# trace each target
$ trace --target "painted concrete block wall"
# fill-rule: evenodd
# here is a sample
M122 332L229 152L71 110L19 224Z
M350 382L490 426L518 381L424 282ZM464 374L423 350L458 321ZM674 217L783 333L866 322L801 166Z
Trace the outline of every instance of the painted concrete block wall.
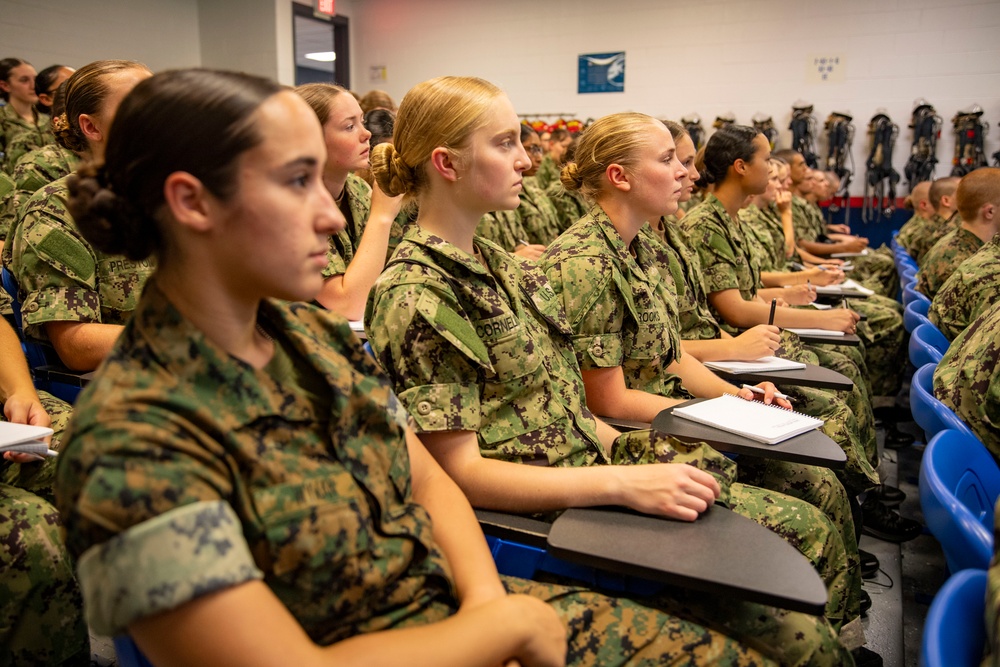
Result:
M479 75L505 88L520 113L567 113L583 119L629 109L675 119L696 111L708 129L717 114L732 111L739 122L748 124L755 112L769 113L782 131L779 146L789 146L791 105L800 98L813 103L819 127L819 154L827 154L821 125L831 110L849 110L854 116L855 194L860 194L868 143L865 127L877 108L884 107L901 129L892 164L902 174L912 137L908 126L914 98L925 97L946 121L938 152L938 177L949 173L954 144L950 121L956 110L980 103L991 126L987 141L988 155L1000 147L1000 2L968 0L842 0L836 3L795 0L706 0L696 3L673 0L574 0L474 2L470 0L337 0L352 10L353 78L355 89L384 88L398 99L416 82L442 74ZM577 55L626 50L625 92L577 95ZM842 80L811 81L808 72L814 56L840 56ZM386 81L369 81L372 66L386 66Z
M139 60L154 70L200 65L202 59L198 25L198 0L100 0L92 2L70 2L66 0L0 0L0 57L17 56L30 61L38 70L56 63L78 67L94 60L113 58Z

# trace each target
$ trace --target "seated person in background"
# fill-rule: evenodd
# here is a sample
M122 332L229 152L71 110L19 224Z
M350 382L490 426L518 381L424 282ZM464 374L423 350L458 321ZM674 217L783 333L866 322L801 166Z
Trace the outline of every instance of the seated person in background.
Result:
M558 212L537 179L538 166L542 160L542 146L537 133L527 124L522 123L520 141L531 159L531 165L522 175L522 189L520 195L520 204L516 210L530 243L546 246L554 240L564 229L561 225Z
M369 139L370 149L379 144L391 140L395 117L394 113L385 109L378 108L365 113L363 121L364 126L371 135ZM371 174L370 165L353 172L364 180L370 187L374 187L374 181Z
M359 101L359 105L365 115L374 110L383 110L395 114L397 107L393 99L386 91L373 89L361 97Z
M913 258L912 249L917 238L926 234L934 211L930 201L930 195L931 181L921 181L912 187L910 194L905 199L905 208L913 213L912 217L900 227L896 240Z
M539 185L544 191L553 183L560 182L560 171L566 160L566 153L573 140L573 134L564 128L557 128L550 133L545 154L537 168L537 178Z
M934 297L928 313L929 319L949 340L953 340L974 320L984 311L1000 299L1000 234L996 235L973 255L962 262L945 282Z
M369 338L381 364L387 369L429 449L477 506L519 512L542 512L589 505L622 504L642 511L691 521L715 499L715 481L689 466L625 464L686 459L690 446L648 431L622 435L592 416L582 398L582 382L562 314L544 275L531 264L521 262L473 233L482 210L517 206L517 182L531 161L516 142L518 121L506 96L488 82L450 76L419 84L404 97L393 144L375 152L372 168L383 185L420 198L420 216L376 285L367 317ZM833 541L825 548L838 549L836 531L814 507L779 495L724 482L725 493L751 517L775 527L756 511L767 504L782 515L783 530L794 531L801 543L815 545L821 525ZM815 621L792 615L767 623L769 629L751 628L755 615L773 612L740 605L730 621L712 618L732 632L763 631L763 650L787 662L797 662L816 649ZM831 591L833 614L838 625L844 621L842 593ZM813 528L804 533L806 521L783 522L795 514L813 516ZM466 120L463 128L453 128L452 113ZM800 621L809 635L793 639ZM485 179L494 184L488 191L476 185ZM812 659L837 654L820 649ZM506 147L511 132L516 141ZM710 451L715 466L719 455Z
M79 163L80 156L54 141L42 147L31 151L19 160L13 170L11 177L14 183L14 189L4 195L0 195L0 257L10 255L3 252L4 245L2 238L8 236L14 230L24 204L33 194L43 187L71 173ZM65 113L65 94L66 86L60 86L54 97L52 108L54 115L52 127L61 131L66 120Z
M40 142L49 122L49 116L40 113L36 107L38 98L34 85L36 74L34 67L26 61L15 57L0 59L0 95L5 103L0 109L0 153L4 153L14 136L24 131L33 133ZM4 163L4 171L10 172Z
M322 290L328 235L345 223L323 181L324 137L315 113L297 96L272 81L235 73L183 69L156 75L125 100L103 164L83 168L71 204L89 238L101 245L124 235L134 257L159 253L158 268L111 356L79 398L68 447L60 459L58 497L71 552L76 555L91 627L106 635L128 632L156 665L332 664L467 667L690 663L771 666L759 653L713 631L626 600L547 584L500 578L467 500L407 427L406 412L342 318L305 303Z
M72 565L59 532L60 516L50 504L55 458L40 462L32 456L7 452L0 461L3 479L0 483L0 636L0 665L90 665L89 633L83 617L83 603ZM16 333L0 318L0 421L50 427L56 431L49 447L57 450L70 410L66 404L46 394L36 394ZM54 424L49 414L58 417Z
M956 268L966 259L974 254L1000 230L1000 168L983 167L968 174L961 179L956 190L956 205L960 222L957 228L947 233L923 256L918 273L916 289L933 300L938 291Z
M4 170L8 173L12 174L19 160L26 154L45 145L56 142L51 125L51 120L55 115L52 110L54 96L57 89L76 70L72 68L60 65L53 65L42 70L35 78L34 86L38 101L34 106L40 117L47 118L44 126L40 125L40 131L24 129L13 135L8 142L4 158Z
M912 259L920 266L925 255L945 234L956 229L960 223L956 210L956 199L955 195L960 178L955 176L949 176L933 181L928 192L928 198L932 211L927 223L910 240L910 245L905 246Z
M5 263L18 281L26 337L51 342L63 364L75 371L92 371L106 356L134 307L145 281L153 267L149 261L134 261L124 258L126 247L113 254L94 248L80 233L66 206L68 197L67 176L39 190L24 203L20 217L9 238L10 264ZM145 66L134 61L106 60L91 63L77 70L66 82L66 120L57 122L57 139L66 149L100 160L106 145L108 132L120 101L139 82L152 74Z
M933 386L935 396L956 413L970 428L1000 464L1000 302L995 302L956 337L935 370Z
M559 228L564 231L587 213L591 205L578 191L568 191L557 177L546 189L546 193L556 210L559 220ZM563 159L568 163L574 159L575 149L580 135L575 133Z
M310 83L294 89L313 109L323 126L327 149L327 159L323 172L323 181L347 221L347 226L329 238L328 265L324 273L326 281L323 289L316 299L319 304L351 320L361 320L371 287L383 268L389 253L390 238L401 236L401 230L394 231L401 208L401 198L388 198L377 187L374 192L364 180L352 172L368 168L371 133L364 126L361 108L353 96L340 86L324 83Z

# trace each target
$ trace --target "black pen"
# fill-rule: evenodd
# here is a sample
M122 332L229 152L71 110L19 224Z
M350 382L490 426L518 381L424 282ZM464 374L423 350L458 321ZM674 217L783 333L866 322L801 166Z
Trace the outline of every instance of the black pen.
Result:
M772 298L768 322L769 326L773 325L776 308L776 298Z

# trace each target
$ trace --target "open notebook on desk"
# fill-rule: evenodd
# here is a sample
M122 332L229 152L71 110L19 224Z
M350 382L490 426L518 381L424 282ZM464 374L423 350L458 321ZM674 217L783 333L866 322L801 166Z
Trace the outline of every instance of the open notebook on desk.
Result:
M0 453L7 452L25 453L41 456L57 456L56 452L48 448L47 438L54 434L51 428L5 422L0 422Z
M835 337L839 336L841 337L846 335L843 331L812 328L789 328L784 329L801 336L828 336Z
M726 395L701 402L672 408L673 415L711 426L767 444L775 444L823 425L823 420L772 405L767 405L754 401L748 401L732 395Z
M735 361L714 361L704 362L705 366L711 369L733 374L748 373L754 373L772 371L798 370L807 368L804 363L778 358L771 355L757 360L747 362Z
M844 295L859 294L867 296L873 296L875 292L851 279L847 279L842 283L837 285L817 286L815 288L817 294L824 295Z

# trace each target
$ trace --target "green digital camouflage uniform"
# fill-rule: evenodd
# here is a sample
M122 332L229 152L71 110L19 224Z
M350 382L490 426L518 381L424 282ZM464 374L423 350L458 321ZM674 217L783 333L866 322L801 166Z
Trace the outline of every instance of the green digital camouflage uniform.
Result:
M554 159L548 152L543 158L537 171L534 177L537 179L539 187L545 190L553 183L559 183L561 169L556 163Z
M56 141L56 137L52 131L49 117L43 115L37 128L24 129L14 134L7 144L4 159L4 171L12 174L19 160L28 153Z
M738 289L745 300L754 300L760 285L760 252L751 252L750 243L717 198L710 194L701 205L688 211L680 225L688 247L696 248L701 262L703 282L707 293L729 289ZM863 346L857 346L816 344L805 347L816 356L820 365L842 373L853 381L855 386L845 399L856 417L868 459L874 465L877 450L874 422L871 405L871 383L866 365ZM735 329L725 323L724 319L713 307L712 312L719 323L731 333L735 333Z
M527 235L527 240L531 243L548 246L561 232L558 212L546 193L539 185L535 177L523 177L523 188L520 194L520 203L516 212Z
M565 231L588 212L590 205L579 191L568 191L558 179L547 187L546 193L558 213L560 233Z
M993 529L994 543L994 552L988 572L985 611L986 639L981 667L1000 667L1000 498L997 503L994 509L994 525Z
M516 212L511 210L502 210L488 213L481 218L476 230L476 235L486 239L498 245L507 251L513 253L521 245L528 243L528 233Z
M984 311L1000 299L1000 234L997 234L973 255L962 262L945 282L934 297L929 309L928 318L949 340L953 340L974 320Z
M943 236L925 255L918 271L916 289L933 300L938 291L961 263L976 253L985 243L969 230L959 227Z
M960 219L957 214L953 214L947 219L936 213L929 219L916 216L901 228L897 241L905 248L912 259L920 265L928 250L947 233L956 229L960 223Z
M603 210L597 207L563 234L543 255L541 264L553 288L559 296L573 332L571 342L582 370L621 367L627 388L671 398L690 398L679 377L667 369L681 353L675 302L655 265L655 255L644 238L639 237L627 248ZM852 593L860 583L848 559L844 587L830 585L831 580L820 570L830 590L831 600L843 605L842 610L850 609ZM811 493L830 492L822 503L832 516L844 517L845 500L839 485L828 479ZM816 519L840 535L842 526L833 526L826 514L817 510ZM810 471L812 480L820 480L825 474L820 471ZM839 619L850 619L850 612L839 614ZM749 518L761 522L761 518L748 514ZM844 545L843 538L837 537L838 545ZM743 487L761 493L756 487ZM831 614L836 626L838 617ZM764 495L778 494L767 490Z
M47 341L44 324L53 321L72 321L85 323L124 324L134 308L146 278L153 272L153 259L134 261L118 255L107 255L95 249L83 238L66 207L68 192L65 177L39 190L25 203L17 234L13 240L11 267L19 285L25 336Z
M15 167L11 177L14 182L14 190L0 198L0 233L13 238L16 232L16 226L22 206L37 190L71 173L81 161L75 153L56 144L52 143L30 152L21 159ZM7 259L4 265L10 265ZM9 257L9 253L5 251L5 255Z
M875 294L866 299L853 299L848 303L851 308L866 318L857 325L857 332L864 343L866 364L873 395L892 396L899 391L906 360L905 333L901 305L894 299ZM758 253L761 272L783 272L787 271L784 256L784 238L780 218L765 212L751 204L739 211L740 227L746 234L750 249Z
M867 248L867 254L851 258L854 268L846 275L886 298L895 298L899 288L899 282L891 250L884 245L877 249ZM818 206L794 194L792 202L793 225L797 239L819 243L821 238L826 235L826 228L822 213Z
M995 302L956 337L935 370L933 383L935 396L956 413L972 430L997 460L1000 461L1000 303Z
M34 122L27 121L20 117L11 104L0 107L0 153L6 153L14 137L23 132L31 132L37 135L39 142L39 146L43 145L43 131L49 127L49 117L44 114L39 114L33 110L35 117ZM9 164L5 158L2 165L4 171L9 174L13 167L13 163Z
M59 462L57 499L66 527L68 549L76 558L90 626L99 633L118 635L133 621L244 582L262 579L317 644L326 645L360 634L431 623L455 614L459 604L447 561L434 541L428 512L413 500L405 436L406 412L343 319L306 304L263 301L257 321L275 341L275 358L260 372L234 358L206 338L168 302L153 279L106 363L78 400L69 443ZM703 664L769 664L751 650L703 628L635 604L582 590L510 579L509 589L548 599L569 626L568 662L575 665L610 664L631 657L631 664L654 666L685 655Z
M339 207L347 222L345 228L330 236L327 256L328 264L323 273L324 279L344 274L354 257L362 238L371 208L371 188L360 176L350 173L345 184L345 196ZM404 207L397 216L391 226L386 258L391 256L402 237L405 229L416 216L415 207Z
M58 512L49 504L56 460L51 458L41 462L15 464L0 459L0 613L0 665L88 665L90 656L88 632L83 619L83 603L70 560L59 532L60 522ZM58 451L61 447L60 438L69 416L69 406L45 393L40 393L41 402L52 419L54 434L50 447ZM4 421L3 407L0 403L0 421Z
M570 466L664 462L695 462L716 475L733 510L762 522L801 550L827 575L830 563L841 561L842 544L833 534L831 524L810 505L730 482L736 466L705 445L688 445L649 430L622 435L609 452L598 439L595 420L583 401L585 392L561 304L542 273L484 240L476 239L477 259L419 228L411 230L375 287L366 318L369 340L382 367L386 368L420 432L469 430L477 433L481 453L488 458L539 465ZM782 613L759 625L761 610L754 605L737 605L738 611L713 607L702 615L721 624L725 631L771 655L800 623L806 635L777 654L782 661L800 662L802 642L815 644L815 619ZM831 655L827 639L819 639L822 649L808 648L814 659ZM829 607L838 625L844 618L843 602L837 599ZM837 573L831 597L838 595L843 577ZM804 533L804 521L816 519L810 530Z

